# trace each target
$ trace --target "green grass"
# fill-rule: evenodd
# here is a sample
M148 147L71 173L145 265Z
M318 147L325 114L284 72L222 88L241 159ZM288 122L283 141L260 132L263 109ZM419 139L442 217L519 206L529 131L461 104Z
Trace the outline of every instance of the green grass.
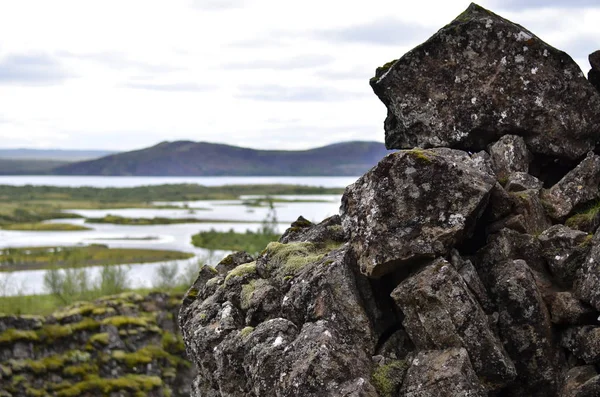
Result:
M9 271L43 269L58 267L84 267L102 265L113 265L133 263L149 263L192 258L193 254L184 252L164 250L117 248L109 248L103 245L92 245L83 247L38 247L8 248L0 251L0 271Z
M65 223L41 223L20 223L3 225L1 228L5 230L22 231L79 231L92 230L92 229L84 226Z
M212 250L220 250L243 251L253 254L262 251L270 242L278 240L280 234L270 233L264 233L248 231L244 233L239 233L232 230L225 232L220 232L213 230L198 233L192 236L192 244L196 246Z
M86 223L116 224L125 225L161 225L187 223L257 223L254 221L234 220L212 219L186 218L165 218L161 217L147 218L133 218L118 216L109 214L101 218L87 218Z

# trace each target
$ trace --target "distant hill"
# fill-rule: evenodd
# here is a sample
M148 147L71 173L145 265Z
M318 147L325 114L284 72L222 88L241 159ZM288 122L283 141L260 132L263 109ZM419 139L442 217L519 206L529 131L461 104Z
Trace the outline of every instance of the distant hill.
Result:
M68 164L70 162L53 160L7 159L0 158L0 175L39 175L50 174L53 169L63 165Z
M4 159L23 160L27 159L34 160L48 160L70 162L89 160L98 158L116 153L116 151L100 150L83 150L43 149L0 149L0 159Z
M357 141L340 143L309 150L295 151L271 150L258 150L214 143L183 141L163 142L145 149L111 155L96 160L73 163L56 168L52 173L60 175L182 176L354 176L363 174L389 152L382 143Z

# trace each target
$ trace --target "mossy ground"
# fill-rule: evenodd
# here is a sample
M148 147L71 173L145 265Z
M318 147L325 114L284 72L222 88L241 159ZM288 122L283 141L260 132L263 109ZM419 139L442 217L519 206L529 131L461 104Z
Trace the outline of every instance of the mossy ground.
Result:
M121 390L125 395L144 396L157 389L165 396L171 395L172 388L179 387L176 382L180 373L187 371L191 364L182 357L185 348L181 337L156 325L158 309L167 314L160 317L175 321L170 310L177 310L177 306L172 306L171 298L181 299L181 294L171 297L165 296L159 300L161 309L152 299L152 295L146 296L134 293L124 293L92 302L84 302L65 308L48 318L55 323L46 323L43 317L30 318L40 320L35 329L27 330L8 329L0 334L0 348L18 341L29 345L36 359L7 360L0 365L0 396L3 392L26 396L45 396L50 395L70 397L86 395L108 395ZM123 342L124 350L106 351L110 336L105 327L116 327ZM147 368L155 368L154 373L146 374ZM109 375L114 368L118 369L117 374ZM144 311L152 307L157 311Z
M15 224L11 224L3 225L2 229L8 230L23 231L80 231L91 230L91 228L79 225L64 223L17 223Z

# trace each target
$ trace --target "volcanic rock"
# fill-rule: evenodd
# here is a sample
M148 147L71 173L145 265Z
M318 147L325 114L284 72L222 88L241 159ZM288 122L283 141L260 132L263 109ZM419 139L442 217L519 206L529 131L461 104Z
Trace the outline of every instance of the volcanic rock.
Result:
M389 110L384 126L387 148L403 149L415 147L449 147L472 151L477 151L506 134L522 135L530 152L576 160L593 148L600 133L600 95L585 78L578 66L567 54L550 46L526 29L472 3L468 9L422 44L407 53L398 60L377 69L376 76L370 80L373 90Z

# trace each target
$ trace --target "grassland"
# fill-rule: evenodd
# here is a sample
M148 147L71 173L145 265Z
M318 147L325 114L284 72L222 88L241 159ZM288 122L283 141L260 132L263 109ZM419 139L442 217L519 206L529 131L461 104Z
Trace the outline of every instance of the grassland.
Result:
M107 246L94 244L89 246L79 247L42 247L8 248L0 251L0 271L5 272L24 270L46 269L56 267L85 267L101 265L113 265L133 263L150 263L192 258L193 254L177 251L144 249L108 248Z
M253 254L260 252L271 242L279 239L280 235L272 232L259 232L247 231L244 233L239 233L232 230L225 232L220 232L213 230L198 233L192 236L192 243L193 245L211 250L220 250L243 251Z
M38 222L34 223L25 223L7 224L0 227L5 230L22 231L79 231L92 230L89 228L84 226L65 223L43 223Z
M101 218L87 218L86 223L112 224L127 225L162 225L188 223L256 223L255 221L212 219L188 218L165 218L161 217L147 218L134 218L118 216L109 214Z

